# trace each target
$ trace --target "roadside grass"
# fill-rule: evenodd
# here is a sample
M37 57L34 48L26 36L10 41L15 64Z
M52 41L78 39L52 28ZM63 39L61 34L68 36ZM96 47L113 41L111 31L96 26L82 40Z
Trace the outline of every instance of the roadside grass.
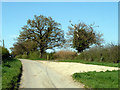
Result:
M19 88L18 87L18 83L19 77L21 73L21 66L22 66L20 61L16 59L12 59L10 58L6 60L7 61L3 63L2 66L2 89L8 89L6 88L11 89Z
M78 60L47 60L42 58L38 58L32 59L34 58L29 58L29 60L35 60L48 61L61 62L70 62L79 63L88 64L99 65L103 66L116 67L120 67L120 62L119 64L117 63L102 62L98 62L92 61Z
M79 63L88 64L99 65L106 66L115 67L119 67L119 64L115 63L103 62L99 62L91 61L79 60L59 60L56 62L72 62Z
M2 65L0 61L0 90L2 89ZM1 60L1 59L0 58L0 60Z
M25 60L36 60L47 61L46 59L40 58L28 58ZM19 59L25 59L23 58L16 58Z
M45 60L47 59L39 58L28 58L31 60Z
M97 71L92 72L78 73L73 74L72 76L75 81L82 83L85 85L85 88L94 88L92 89L97 88L118 88L118 71L113 70L115 71L111 71L101 72L103 71L99 72L95 72Z

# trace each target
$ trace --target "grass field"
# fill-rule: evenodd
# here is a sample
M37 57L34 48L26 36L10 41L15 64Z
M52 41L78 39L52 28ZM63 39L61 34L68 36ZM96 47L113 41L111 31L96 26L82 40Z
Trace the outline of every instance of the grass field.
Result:
M94 62L90 61L80 60L57 60L60 62L72 62L81 63L88 64L99 65L106 66L115 67L119 67L119 64L115 63L102 62L98 62L92 61Z
M93 71L95 72L91 72L79 73L72 74L74 75L72 76L74 80L84 84L86 88L118 88L118 71L111 71L101 72L97 72Z
M21 72L21 62L19 60L15 59L10 59L8 60L4 63L2 65L2 89L8 88L11 89L17 88L18 84L19 77Z

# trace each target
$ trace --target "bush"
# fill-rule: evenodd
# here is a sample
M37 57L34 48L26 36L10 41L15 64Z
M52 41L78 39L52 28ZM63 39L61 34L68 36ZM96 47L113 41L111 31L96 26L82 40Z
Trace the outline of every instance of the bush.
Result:
M57 52L53 55L55 59L74 59L74 57L78 54L76 52L68 51L60 50L62 51Z
M86 50L80 54L80 55L75 58L77 59L82 59L87 61L91 61L104 62L111 62L118 63L119 62L118 57L118 47L120 46L116 45L110 44L104 47L95 47L91 48L88 50Z
M23 55L17 55L16 58L31 59L34 60L42 60L47 58L47 53L43 53L42 56L42 58L40 58L40 52L38 51L33 51L35 52L30 52L28 55L25 51Z
M23 59L28 59L29 57L25 52L22 56Z
M40 52L36 51L32 52L30 52L29 57L31 59L35 59L40 58Z
M49 60L53 60L54 58L54 54L56 53L49 53L48 56L49 56Z
M6 50L8 49L0 46L0 55L2 55L2 61L5 62L7 58L9 58L10 55L8 50Z
M14 58L22 58L22 55L18 55Z
M9 56L10 55L8 50L7 49L2 47L2 58L8 58Z

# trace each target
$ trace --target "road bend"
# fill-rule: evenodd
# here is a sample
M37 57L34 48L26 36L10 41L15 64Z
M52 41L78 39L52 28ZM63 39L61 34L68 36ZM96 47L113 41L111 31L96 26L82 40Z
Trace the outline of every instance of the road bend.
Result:
M64 76L52 69L48 67L46 66L48 65L43 64L43 63L31 60L20 59L21 63L22 61L23 70L20 84L20 88L82 88L84 87L77 84L68 78Z

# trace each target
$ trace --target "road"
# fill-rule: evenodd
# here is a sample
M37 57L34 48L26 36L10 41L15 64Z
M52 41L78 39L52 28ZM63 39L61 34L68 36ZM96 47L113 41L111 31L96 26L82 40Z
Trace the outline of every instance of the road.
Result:
M20 62L21 60L23 66L23 70L20 84L20 88L83 88L83 85L73 81L73 80L69 78L69 75L68 77L61 74L57 72L53 69L48 67L47 64L42 63L37 61L29 60L20 59Z

